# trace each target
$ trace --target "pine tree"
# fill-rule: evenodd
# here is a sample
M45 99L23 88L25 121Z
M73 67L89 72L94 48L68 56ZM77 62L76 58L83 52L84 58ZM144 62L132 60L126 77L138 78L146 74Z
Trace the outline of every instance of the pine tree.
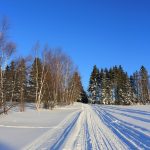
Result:
M115 104L122 105L126 104L127 102L127 93L129 92L128 89L129 91L128 87L129 89L128 77L126 73L124 71L122 67L123 66L119 66L116 71L115 73L116 79L115 79L117 84L116 85L116 95Z
M105 71L101 70L101 104L107 104L107 80L106 73L108 70L107 69L103 70Z
M116 104L117 100L119 99L118 92L118 67L116 66L114 66L110 71L111 84L112 90L112 104Z
M110 100L110 104L114 104L116 97L116 86L115 73L115 69L114 68L110 68L109 70L110 84L110 98L111 96Z
M150 84L147 70L143 65L138 73L138 71L137 71L131 76L129 77L127 73L123 70L122 66L120 65L119 67L115 66L108 71L107 67L104 71L102 68L100 72L98 72L98 70L95 65L94 67L90 78L89 90L88 88L90 99L94 100L99 99L101 104L110 104L125 105L129 105L137 103L140 103L145 104L150 102ZM97 93L98 90L98 95Z
M77 101L81 101L81 97L82 99L81 95L83 87L82 88L81 78L78 72L76 71L75 71L70 81L69 85L68 89L69 88L68 90L69 94L68 100L69 104L74 102Z
M140 75L138 71L137 70L134 74L133 72L134 87L135 91L135 102L137 103L141 103L141 96L142 98L141 93L142 93L141 88L141 79Z
M141 99L143 104L147 104L145 103L149 102L149 98L148 83L148 73L145 67L143 65L140 70L141 82L141 87L142 95L142 99Z
M103 104L103 96L102 91L103 93L102 87L104 74L104 70L102 68L99 72L99 96L100 102L98 103Z
M112 94L111 89L112 91L111 86L111 80L110 73L106 68L105 72L106 76L105 74L106 80L106 97L105 104L111 104L111 103L112 99L111 101L112 97Z
M136 93L136 86L135 81L133 75L131 75L130 78L130 82L131 88L134 94Z
M12 103L14 98L14 94L15 84L15 64L13 60L8 67L8 64L5 70L4 79L4 83L5 95L6 101L10 101Z
M125 84L124 93L125 95L123 104L125 105L129 105L133 103L135 101L133 95L132 88L130 82L130 80L126 72L125 77L125 81L124 86Z
M25 106L24 102L25 104L26 89L27 85L26 70L26 64L24 59L22 57L18 62L18 64L16 70L16 77L15 84L16 82L15 91L15 97L17 102L19 102L20 106L20 110L21 112L24 111Z
M88 90L90 98L92 102L96 102L99 103L100 93L100 80L99 71L97 67L96 68L96 64L93 68L93 70L91 74L89 85L89 89Z
M136 90L136 81L133 74L132 76L131 74L130 79L130 83L132 95L132 101L134 104L137 103L137 99Z
M84 89L82 87L81 98L81 102L84 103L88 103L88 97Z
M3 85L4 89L4 97L6 101L10 101L11 97L10 93L11 95L11 89L10 88L11 84L10 73L10 68L7 64L4 75L4 87Z

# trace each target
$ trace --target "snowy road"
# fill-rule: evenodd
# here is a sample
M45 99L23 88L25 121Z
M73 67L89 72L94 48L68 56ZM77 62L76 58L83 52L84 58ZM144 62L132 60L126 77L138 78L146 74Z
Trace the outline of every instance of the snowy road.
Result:
M18 130L22 130L35 132L34 129L38 132L37 137L30 137L31 141L27 144L23 144L18 147L18 149L29 150L129 150L127 149L136 150L150 150L150 106L117 106L95 105L78 104L64 109L57 109L51 112L41 112L38 119L34 120L36 126L39 122L41 126L36 128L32 126L30 122L24 127L24 122L18 121L19 126L10 125L9 119L3 120L3 127L1 124L0 129L5 128L9 131ZM53 122L43 122L47 121L48 115ZM16 114L21 117L24 114ZM31 114L30 115L35 117L36 114ZM41 119L43 118L42 123L39 119ZM42 134L42 130L44 131ZM32 120L33 123L33 117Z
M93 111L89 105L85 105L77 122L73 130L73 131L68 138L69 140L66 141L64 145L64 149L84 149L82 150L89 149L94 149L98 150L103 149L101 150L110 149L108 150L115 149L127 149L126 145L123 144L111 131L101 120L95 112L96 111Z
M23 149L40 149L63 150L61 149L68 150L101 150L99 149L106 150L115 150L138 149L146 149L146 150L150 149L150 135L149 137L150 130L143 127L137 126L128 122L119 119L123 117L124 113L122 111L125 110L114 106L106 106L92 105L94 106L86 105L82 105L82 109L75 112L71 114L53 130L51 130L38 139ZM134 117L132 121L136 122L136 119L140 119L142 120L137 120L147 124L150 125L150 120L146 119L150 116L149 112L145 113L142 117L137 117L136 110L131 113L127 108L126 112L127 111ZM127 112L125 117L132 117ZM122 116L116 117L115 112ZM147 117L143 116L147 114ZM142 115L142 110L141 113Z

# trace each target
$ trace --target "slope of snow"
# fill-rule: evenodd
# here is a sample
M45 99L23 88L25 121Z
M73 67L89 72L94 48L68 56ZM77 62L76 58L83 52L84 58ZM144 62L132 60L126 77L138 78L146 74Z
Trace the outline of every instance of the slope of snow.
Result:
M94 150L92 149L100 150L98 149L107 150L114 150L139 149L150 150L150 106L117 106L95 105L90 105L75 103L74 105L65 107L59 107L52 111L41 110L39 113L34 110L28 110L24 113L14 112L5 117L0 117L0 149L8 150L11 149L20 150L18 149L29 150L33 149L54 150Z

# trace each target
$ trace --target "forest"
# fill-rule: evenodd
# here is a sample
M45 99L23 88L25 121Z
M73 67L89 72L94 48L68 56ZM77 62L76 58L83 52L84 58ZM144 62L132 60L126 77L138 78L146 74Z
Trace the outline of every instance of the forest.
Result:
M41 47L39 42L36 42L34 46L32 46L32 55L27 56L23 56L13 57L18 55L16 50L17 48L16 43L10 40L8 35L9 27L10 27L7 18L4 17L1 22L0 29L0 110L0 114L7 113L11 108L15 106L19 106L21 112L25 110L25 102L35 103L37 111L41 108L52 109L57 105L67 105L72 104L77 101L86 103L111 104L121 105L142 104L146 104L150 102L150 95L149 91L150 87L148 72L144 66L141 67L140 71L136 71L134 74L129 77L127 73L123 70L122 66L115 66L109 69L98 69L95 65L91 74L90 78L88 91L86 92L83 87L81 82L81 78L76 66L75 66L70 57L66 54L60 49L50 48L46 43L44 47Z
M77 68L73 63L69 56L68 56L63 52L59 49L54 49L50 48L47 44L41 49L39 42L36 42L32 49L33 54L26 57L17 56L19 57L13 57L18 55L16 49L16 43L11 41L8 37L9 25L7 18L3 18L1 22L0 31L0 106L1 110L0 114L6 113L13 107L17 105L19 106L21 112L25 110L25 102L32 102L36 104L36 109L39 110L40 108L53 109L57 105L67 105L71 104L75 101L82 101L84 96L86 96L82 86L81 79Z
M141 66L140 70L133 73L133 75L128 75L124 70L122 66L115 66L109 69L105 68L106 69L101 69L99 70L95 65L91 74L90 79L88 91L89 93L89 98L92 104L93 103L106 104L125 105L141 104L145 104L150 103L150 85L148 72L144 66Z

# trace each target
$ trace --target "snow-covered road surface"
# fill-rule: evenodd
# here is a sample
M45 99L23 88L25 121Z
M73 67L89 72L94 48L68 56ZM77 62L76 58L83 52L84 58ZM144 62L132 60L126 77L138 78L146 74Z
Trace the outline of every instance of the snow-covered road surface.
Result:
M137 149L150 150L150 106L146 106L149 107L148 110L149 111L134 109L126 109L126 107L122 108L111 106L97 106L97 105L93 107L97 114L106 126L112 130L115 135L117 135L118 138L127 145L128 149L133 149L133 150Z
M70 140L65 141L64 146L59 149L65 148L63 149L68 149L73 150L71 149L80 150L80 149L87 150L93 149L96 150L104 150L108 149L110 150L115 149L120 150L127 149L126 145L119 140L113 133L101 120L95 112L94 109L93 111L89 105L84 105L80 116L78 120L74 126L73 131L68 138Z
M48 129L48 124L43 128L44 132L40 134L38 134L37 138L32 138L31 142L25 145L22 145L21 149L26 150L127 150L129 149L134 150L138 149L139 150L150 150L150 106L115 106L97 105L93 105L79 104L74 110L74 106L71 106L69 112L65 113L67 109L58 110L58 113L50 112L58 115L61 114L66 113L66 116L64 119L57 121L54 126L49 126ZM7 122L5 121L6 128L10 129ZM39 131L43 129L37 127L35 130ZM22 126L18 126L20 130ZM33 130L30 128L27 130Z
M82 109L69 115L68 117L53 130L51 130L35 141L23 149L41 149L48 150L46 149L55 150L63 150L61 149L68 150L115 150L138 149L142 149L146 150L150 149L150 132L149 128L150 122L149 121L150 111L141 111L123 108L120 108L115 106L87 105L82 105ZM131 119L133 124L127 121ZM125 112L126 122L124 119L124 114ZM136 126L136 122L140 124ZM115 115L119 114L120 116ZM123 120L119 119L122 118ZM147 117L144 116L147 115Z

